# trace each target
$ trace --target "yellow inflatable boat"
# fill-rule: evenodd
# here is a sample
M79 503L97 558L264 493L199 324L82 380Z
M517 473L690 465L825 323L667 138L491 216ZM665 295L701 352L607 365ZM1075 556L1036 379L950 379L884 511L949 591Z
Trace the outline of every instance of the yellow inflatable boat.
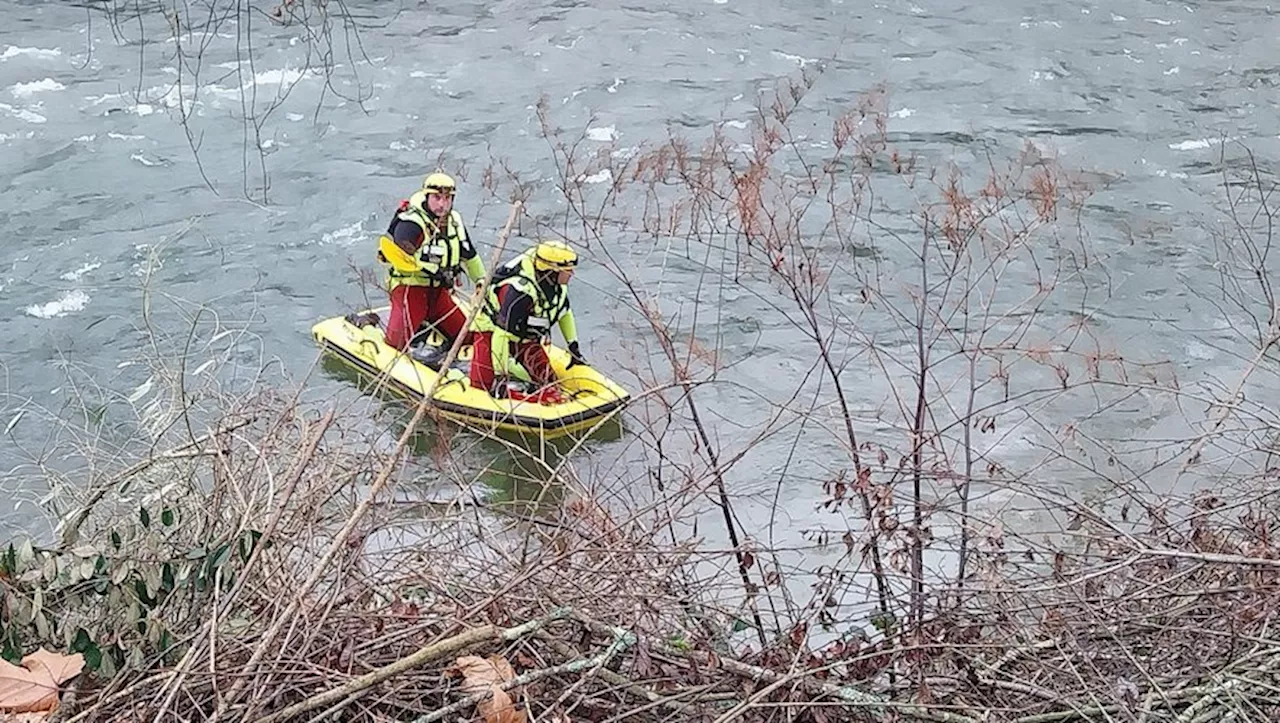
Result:
M570 359L567 350L548 344L547 355L560 381L556 390L536 390L524 369L513 359L507 373L513 380L510 399L493 399L486 390L471 388L468 375L472 346L464 346L434 393L431 404L445 417L483 431L497 430L535 434L548 439L590 430L610 420L631 400L627 391L592 367L580 364L566 369ZM382 319L387 318L388 306L321 321L312 327L313 337L326 352L415 402L421 400L437 375L448 350L442 336L433 331L422 340L417 338L407 354L386 345ZM465 300L458 298L459 307L466 309Z

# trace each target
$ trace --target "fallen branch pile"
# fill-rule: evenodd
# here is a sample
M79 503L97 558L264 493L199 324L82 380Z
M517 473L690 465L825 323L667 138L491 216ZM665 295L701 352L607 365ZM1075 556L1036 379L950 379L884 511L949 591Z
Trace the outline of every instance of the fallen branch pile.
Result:
M15 547L5 558L6 639L30 651L37 642L83 655L89 664L58 712L59 721L140 720L571 721L1006 721L1040 723L1074 720L1198 721L1274 719L1280 675L1280 640L1272 636L1280 555L1246 532L1276 523L1269 496L1257 495L1233 516L1191 515L1186 523L1119 528L1097 515L1076 527L1083 544L1048 554L1027 551L1012 564L1009 540L975 550L975 571L959 601L938 605L920 627L895 626L868 637L859 618L828 620L825 641L809 615L772 618L765 651L715 594L734 577L731 552L699 553L692 541L665 542L642 510L607 510L585 491L538 519L501 514L482 502L436 503L432 515L407 518L400 506L381 499L289 618L280 619L372 478L394 460L373 443L352 454L358 435L332 414L309 414L277 397L261 396L239 408L218 429L179 454L160 454L88 492L93 504L60 548ZM699 573L709 561L725 565L718 578Z

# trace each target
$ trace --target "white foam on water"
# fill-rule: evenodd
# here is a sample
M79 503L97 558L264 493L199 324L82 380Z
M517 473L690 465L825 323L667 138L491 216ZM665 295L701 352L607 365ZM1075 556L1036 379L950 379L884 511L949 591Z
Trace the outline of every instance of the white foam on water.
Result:
M725 121L725 126L737 129L744 129L748 126L747 122L738 120Z
M607 142L617 139L616 127L612 125L609 126L589 128L587 131L587 137L594 141L603 142Z
M300 113L288 112L285 116L287 120L293 122L297 122L302 120L306 117Z
M1176 24L1177 21L1173 21L1155 18L1147 18L1146 21L1147 22L1163 26L1170 26Z
M86 274L102 266L100 262L91 262L83 265L75 270L67 272L61 275L60 278L67 281L77 281Z
M25 98L39 92L50 92L64 90L65 86L59 82L51 78L46 78L26 83L18 83L12 86L9 90L12 95L19 98Z
M611 181L613 177L610 169L606 168L593 174L587 175L583 174L578 176L574 181L594 184L602 183Z
M6 61L16 57L23 56L46 59L58 57L62 55L61 51L56 48L49 49L32 47L27 47L7 46L4 52L0 54L0 61Z
M239 97L241 93L251 90L256 86L278 86L285 87L290 86L306 77L314 75L312 70L290 68L286 68L261 71L245 81L239 86L222 86L214 84L205 85L201 89L201 93L214 96L229 97ZM237 65L232 63L227 65L234 69Z
M181 40L182 44L191 47L199 45L203 38L207 37L207 33L198 38L189 31L176 35L172 35L164 40L165 43L171 44L176 43ZM215 36L222 39L234 39L237 37L231 34L219 32Z
M365 238L365 233L361 221L357 221L344 227L322 234L321 239L321 243L348 246Z
M141 153L132 153L130 159L137 162L146 167L153 167L166 165L165 161L149 158Z
M1180 73L1180 66L1175 66L1163 72L1164 75L1172 75Z
M47 319L64 316L82 310L87 307L90 300L89 296L83 291L76 289L62 294L57 300L42 304L29 306L24 309L25 313L36 318Z
M1217 350L1210 346L1196 340L1191 340L1185 344L1185 352L1191 357L1199 360L1206 361L1215 359L1218 355Z
M800 56L786 53L780 51L774 50L771 54L782 59L789 60L795 62L802 68L809 63L817 62L816 59L805 58Z
M1199 150L1205 149L1215 145L1219 145L1223 143L1225 139L1219 138L1201 139L1187 140L1169 144L1170 149L1182 151ZM1227 137L1225 141L1230 141L1237 140L1237 137Z
M47 117L26 108L17 108L8 104L0 103L0 109L25 122L36 124L42 124L47 122Z
M99 105L108 101L124 98L124 94L103 94L105 95L97 96L88 95L83 98L92 105Z
M289 68L268 70L259 72L245 85L286 85L294 83L311 74L309 70Z
M106 137L117 140L141 140L146 138L146 135L128 134L124 134L113 132L108 132Z
M611 153L611 157L626 160L632 158L637 154L639 149L636 147L628 147L615 150Z
M75 138L74 140L75 142L88 143L93 142L96 138L96 134L90 134L88 135L83 135Z
M888 115L893 118L906 118L914 115L917 111L911 108L902 108L891 112Z
M618 88L624 83L624 80L618 77L615 77L613 82L606 90L607 92L612 93L616 93Z

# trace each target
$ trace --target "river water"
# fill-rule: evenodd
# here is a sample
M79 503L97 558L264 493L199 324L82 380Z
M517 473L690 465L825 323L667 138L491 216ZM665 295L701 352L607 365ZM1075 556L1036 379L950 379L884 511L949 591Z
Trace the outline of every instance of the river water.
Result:
M545 94L554 123L583 133L585 148L627 149L661 143L671 129L702 135L713 122L742 132L761 93L802 70L824 69L804 105L817 138L829 132L831 120L878 84L886 87L890 137L933 161L1019 153L1025 142L1091 174L1102 188L1081 218L1101 258L1110 296L1106 303L1069 297L1049 313L1091 312L1105 337L1129 358L1167 360L1184 383L1239 376L1250 354L1231 313L1212 303L1215 253L1202 222L1221 220L1218 159L1225 138L1247 143L1268 173L1280 157L1278 15L1264 2L968 3L957 0L608 2L346 3L327 31L270 24L272 3L179 7L177 33L155 4L13 2L0 7L0 207L7 239L0 249L0 320L6 388L0 468L14 470L2 488L21 500L44 494L28 482L35 458L55 466L60 449L85 437L86 418L109 397L144 407L152 400L145 364L153 336L180 347L199 304L201 338L242 328L208 347L248 363L269 359L299 377L317 362L309 325L363 303L355 268L373 270L372 245L390 209L438 162L466 179L457 203L487 255L508 208L479 192L481 169L497 160L531 185L530 215L548 217L557 211L554 161L538 130L535 103ZM734 365L719 377L729 383L699 399L716 441L730 454L751 442L763 417L755 394L776 385L793 391L812 364L812 346L750 294L734 293L718 335ZM804 428L766 438L731 480L765 506L781 497L780 538L795 544L812 521L823 478L845 465L838 440ZM609 274L588 262L574 283L574 302L588 355L610 373L623 374L647 332ZM1167 438L1188 425L1175 402L1145 398L1091 424L1098 436ZM666 302L717 299L692 287L705 273L696 264L667 263L654 272L639 254L637 278L661 287ZM891 407L889 392L852 360L848 375L857 411ZM644 458L624 442L604 442L591 451L600 467ZM1036 460L1034 433L1004 438L1003 463ZM32 507L0 508L0 532L34 523ZM319 396L347 394L348 380L318 373L310 390ZM893 322L862 310L859 323L891 333ZM70 420L70 430L48 424L50 415ZM1040 419L1046 431L1072 420ZM198 378L198 355L185 372Z

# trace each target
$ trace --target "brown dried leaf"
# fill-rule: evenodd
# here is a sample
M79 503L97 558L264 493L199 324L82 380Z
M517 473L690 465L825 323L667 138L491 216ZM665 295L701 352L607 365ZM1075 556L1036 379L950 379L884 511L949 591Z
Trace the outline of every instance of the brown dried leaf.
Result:
M43 723L50 719L51 712L46 711L40 712L17 713L7 714L0 714L0 723Z
M492 698L477 704L477 711L485 723L527 723L527 715L525 711L517 708L509 695L504 690L494 687Z
M29 712L52 712L58 705L58 686L79 674L84 666L84 657L78 653L68 656L51 652L42 648L22 659L22 668L0 660L0 712L24 713Z
M500 687L515 677L514 669L503 656L494 655L487 658L475 656L463 656L456 659L454 664L446 671L446 675L463 677L462 689L467 696L491 693L489 698L477 704L477 712L485 723L527 723L527 713L523 710L517 709L511 695ZM517 699L520 691L515 691Z

